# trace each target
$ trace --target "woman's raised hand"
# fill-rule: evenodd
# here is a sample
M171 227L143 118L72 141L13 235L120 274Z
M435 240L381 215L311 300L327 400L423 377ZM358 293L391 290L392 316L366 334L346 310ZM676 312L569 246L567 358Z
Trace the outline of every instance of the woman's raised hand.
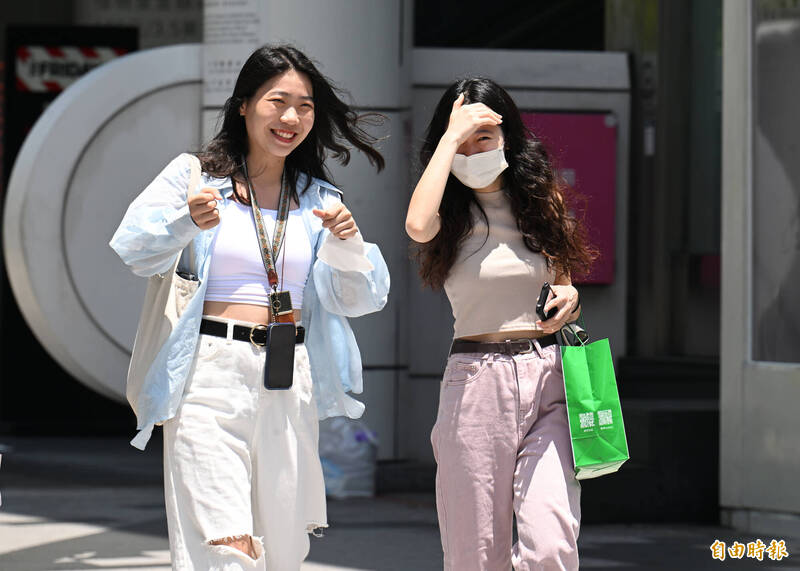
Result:
M207 230L219 224L220 218L217 206L218 202L222 201L222 197L218 190L211 187L206 187L188 198L187 202L191 218L198 227L203 230Z
M413 192L406 219L406 230L410 238L420 243L429 242L437 235L441 227L441 221L438 213L453 161L461 145L483 125L498 125L502 123L502 117L484 104L478 103L463 105L465 97L462 92L453 103L447 129L440 139L432 156Z
M313 209L311 213L323 220L322 224L324 228L328 228L333 235L338 238L343 239L351 238L357 233L358 229L351 213L342 203L338 203L326 210Z
M464 105L464 95L462 92L453 104L448 126L445 134L453 138L459 145L466 141L481 125L498 125L502 123L502 116L491 109L483 103L476 103Z

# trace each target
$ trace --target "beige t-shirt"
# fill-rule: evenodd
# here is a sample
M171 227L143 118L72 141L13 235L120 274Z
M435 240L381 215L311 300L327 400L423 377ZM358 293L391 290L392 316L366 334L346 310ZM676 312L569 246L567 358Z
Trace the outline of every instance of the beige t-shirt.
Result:
M555 272L547 268L545 256L530 251L525 245L511 210L509 198L501 190L488 193L475 193L489 220L489 228L477 208L473 207L474 227L462 245L457 258L444 285L455 319L454 338L487 333L521 330L541 330L536 324L535 304L544 281L554 282Z

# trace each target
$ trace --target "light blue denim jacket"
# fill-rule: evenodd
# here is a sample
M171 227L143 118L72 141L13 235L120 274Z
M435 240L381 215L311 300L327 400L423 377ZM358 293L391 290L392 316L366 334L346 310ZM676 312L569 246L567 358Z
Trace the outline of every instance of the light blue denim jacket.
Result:
M187 202L187 191L190 172L189 155L183 154L174 159L144 190L131 204L109 244L136 275L149 276L169 271L178 255L193 239L199 288L149 370L136 401L138 435L130 443L143 450L155 425L174 417L181 401L187 377L190 371L197 343L211 257L211 246L219 226L202 232L190 218ZM352 242L336 264L323 261L317 256L321 246L334 250L346 242L333 237L312 212L313 208L324 209L341 200L340 192L329 183L313 178L310 187L299 195L300 210L314 252L312 268L304 290L302 318L306 331L305 342L309 355L315 398L320 419L343 415L356 419L363 414L364 405L347 394L362 392L362 362L355 338L347 319L380 310L386 304L390 283L388 269L378 247L365 242L357 266L372 265L371 271L350 271L342 261L353 255ZM218 206L222 217L233 190L230 178L212 178L203 173L200 186L217 188L224 199ZM298 182L298 191L306 185L304 176Z

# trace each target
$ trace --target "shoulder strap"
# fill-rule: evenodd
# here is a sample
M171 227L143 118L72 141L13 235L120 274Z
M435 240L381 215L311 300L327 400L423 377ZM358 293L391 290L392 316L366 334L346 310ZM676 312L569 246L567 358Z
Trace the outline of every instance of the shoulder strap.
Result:
M187 198L198 192L201 178L201 165L197 156L193 154L189 154L190 169L190 173L187 190ZM192 240L184 249L181 255L178 263L178 267L183 268L197 276L197 270L194 249L194 241Z
M200 182L201 170L200 162L197 156L193 154L189 154L190 160L190 175L187 195L190 196L196 193Z

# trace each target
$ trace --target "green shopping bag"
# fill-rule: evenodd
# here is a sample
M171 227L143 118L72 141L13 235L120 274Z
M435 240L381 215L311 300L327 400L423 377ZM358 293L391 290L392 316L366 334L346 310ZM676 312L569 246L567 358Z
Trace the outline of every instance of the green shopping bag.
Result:
M580 480L592 478L615 472L629 457L620 403L608 338L584 344L581 340L574 346L561 346L563 372L576 478Z

